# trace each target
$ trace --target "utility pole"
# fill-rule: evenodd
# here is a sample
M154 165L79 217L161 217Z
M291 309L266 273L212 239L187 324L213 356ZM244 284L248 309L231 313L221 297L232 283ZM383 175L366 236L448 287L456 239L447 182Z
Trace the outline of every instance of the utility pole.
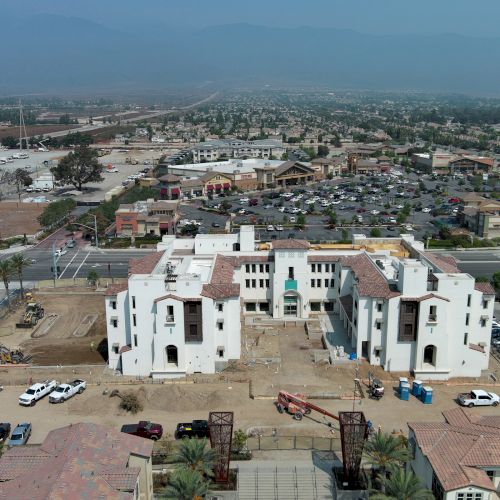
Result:
M57 264L55 252L55 242L53 242L52 247L53 265L53 274L54 288L56 287L57 273Z
M99 248L98 244L98 240L97 223L97 219L96 215L93 215L94 219L95 237L95 242L96 248Z

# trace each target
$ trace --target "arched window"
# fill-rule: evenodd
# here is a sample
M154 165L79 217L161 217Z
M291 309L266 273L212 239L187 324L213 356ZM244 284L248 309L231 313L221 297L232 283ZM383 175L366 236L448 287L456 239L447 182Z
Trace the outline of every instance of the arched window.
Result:
M173 345L170 345L166 347L167 359L167 363L177 365L178 363L178 354L177 347Z
M430 364L435 366L436 364L436 354L437 348L433 345L429 345L424 348L424 363Z

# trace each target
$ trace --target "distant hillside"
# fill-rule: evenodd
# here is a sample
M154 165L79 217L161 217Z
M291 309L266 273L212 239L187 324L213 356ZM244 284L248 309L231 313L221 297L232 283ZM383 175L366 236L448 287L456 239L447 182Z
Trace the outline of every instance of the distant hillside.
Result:
M211 27L197 32L159 32L149 35L120 32L82 19L50 15L39 15L22 19L3 20L2 37L5 43L0 64L0 92L51 92L89 89L114 89L139 91L143 88L160 89L173 85L213 81L227 86L247 83L302 84L319 84L342 88L352 88L396 90L452 91L481 94L498 94L500 77L500 39L469 38L457 35L426 36L416 35L369 35L347 30L305 28L281 29L241 24Z

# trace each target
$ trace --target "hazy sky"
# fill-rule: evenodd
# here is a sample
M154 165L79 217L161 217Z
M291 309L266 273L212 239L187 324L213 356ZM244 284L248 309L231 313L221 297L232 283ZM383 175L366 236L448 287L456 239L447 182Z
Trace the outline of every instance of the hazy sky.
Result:
M474 36L500 36L500 0L261 0L0 0L0 19L9 14L21 15L26 14L49 13L80 17L117 28L132 29L136 23L143 29L149 25L155 28L162 26L200 28L213 25L242 22L270 26L293 27L302 26L347 28L366 33L410 33L429 34L456 33Z

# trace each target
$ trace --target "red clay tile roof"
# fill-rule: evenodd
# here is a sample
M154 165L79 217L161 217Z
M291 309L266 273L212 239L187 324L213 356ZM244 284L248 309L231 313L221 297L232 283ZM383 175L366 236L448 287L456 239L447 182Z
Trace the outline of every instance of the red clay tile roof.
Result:
M248 263L268 263L274 261L274 255L249 255L247 256L242 256L234 257L234 265L239 267L243 264Z
M154 303L157 303L169 298L175 300L184 302L185 301L193 301L198 300L199 302L199 297L194 297L190 298L186 297L182 297L172 294L169 294L159 297L154 300Z
M429 299L434 298L450 302L450 300L444 297L431 293L430 293L423 296L410 298L412 297L405 297L400 300L404 301L421 302Z
M428 459L434 471L445 491L472 486L494 491L495 487L484 470L479 467L486 467L497 466L500 462L500 416L490 416L487 421L484 417L473 416L462 408L457 408L443 412L446 422L408 423L409 428L413 430L418 444L423 453Z
M160 252L155 252L148 255L140 259L130 259L129 264L129 270L128 272L129 276L133 274L150 274L154 269L160 260L164 253L164 251Z
M458 273L462 272L457 268L456 261L453 257L444 256L429 252L422 252L422 254L426 260L427 260L440 271L444 273Z
M486 295L495 295L495 289L490 283L486 282L476 282L475 285L475 290L479 291Z
M132 347L128 345L124 345L126 346L122 346L119 351L120 354L127 352L132 350Z
M139 468L128 468L127 465L131 454L147 458L151 457L153 443L148 440L122 433L116 430L95 424L80 423L57 429L49 433L42 445L30 448L29 452L21 452L15 449L8 450L0 459L0 482L0 495L1 500L14 498L64 500L68 499L93 498L119 499L130 498L139 473ZM23 472L19 467L20 453L40 457L46 454L47 458L31 461L28 457ZM15 470L22 472L13 479L12 476Z
M123 283L125 284L115 284L109 285L107 289L106 288L105 296L114 296L123 291L127 290L128 288L128 283Z
M234 258L221 255L217 255L212 272L210 283L203 285L201 295L216 300L234 297L238 297L240 293L240 285L236 283L233 283L234 267L237 260Z
M301 250L307 250L310 246L309 242L305 240L291 239L279 239L281 240L276 240L272 242L272 248L275 250L287 249L294 250L294 249Z
M364 253L353 256L341 257L340 261L343 267L347 267L351 268L357 280L357 287L359 295L365 297L374 297L388 299L402 295L398 291L394 290L390 287L388 282L376 268L374 262Z

